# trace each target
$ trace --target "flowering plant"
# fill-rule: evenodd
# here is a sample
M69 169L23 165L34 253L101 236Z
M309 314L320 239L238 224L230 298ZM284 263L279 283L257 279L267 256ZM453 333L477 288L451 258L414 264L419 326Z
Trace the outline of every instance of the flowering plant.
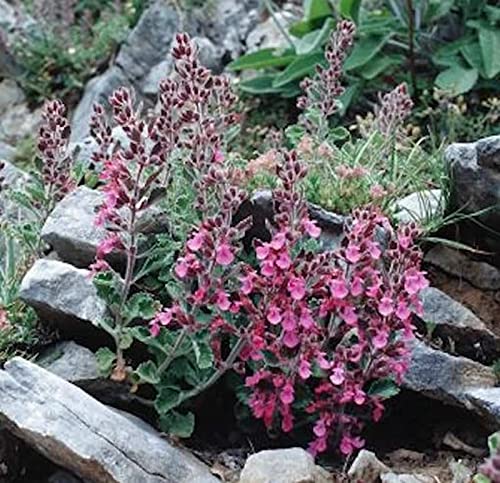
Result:
M379 420L383 411L383 399L393 393L393 383L400 380L408 364L408 341L412 335L411 314L422 310L417 293L428 284L419 268L421 254L412 242L419 231L412 225L394 231L386 218L374 209L357 210L348 228L342 248L332 252L320 252L313 241L320 236L320 228L309 218L306 204L298 189L298 183L307 173L294 151L282 153L283 159L276 170L282 186L273 192L275 215L269 242L255 241L256 263L241 261L241 230L247 227L247 221L232 227L231 207L236 207L243 197L236 189L229 190L220 214L203 222L190 238L174 270L182 285L178 298L172 306L160 312L151 323L151 335L157 337L165 333L174 334L179 348L184 340L206 334L215 366L200 385L203 389L214 383L228 370L235 370L244 376L248 394L248 403L255 417L262 420L268 429L278 427L290 433L296 421L306 416L314 422L311 452L318 453L325 451L330 443L339 446L342 453L349 454L363 443L359 436L365 418ZM201 391L195 390L173 395L167 410L175 408ZM157 368L162 371L175 359L171 356Z
M236 100L225 77L213 75L199 63L197 48L186 34L178 34L171 52L175 62L175 77L163 80L160 86L158 114L147 120L134 110L133 92L124 88L118 89L110 98L114 122L124 133L128 142L119 144L107 120L103 106L95 105L91 125L91 133L99 146L92 159L99 168L104 200L95 222L106 229L107 236L99 245L92 269L96 274L95 283L112 311L112 317L102 322L103 327L110 333L116 343L116 355L103 348L99 353L102 368L108 370L113 369L112 377L124 381L128 372L124 352L132 344L134 331L129 328L135 319L150 318L154 312L154 301L150 295L136 293L131 297L133 286L158 266L158 253L154 264L151 257L152 249L145 249L145 238L142 232L144 218L155 208L157 216L168 217L172 231L168 249L170 257L178 246L174 239L183 239L183 229L178 230L178 220L168 216L164 205L158 201L172 185L173 172L194 189L194 207L201 212L208 210L210 199L218 200L232 174L222 153L224 131L236 123L238 117L230 111ZM110 254L117 251L124 252L126 261L123 281L112 271L108 261Z

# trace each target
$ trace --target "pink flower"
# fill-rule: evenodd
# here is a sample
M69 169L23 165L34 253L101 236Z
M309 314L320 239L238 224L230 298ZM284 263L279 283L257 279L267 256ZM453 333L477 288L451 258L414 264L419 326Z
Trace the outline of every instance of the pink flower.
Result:
M368 249L369 252L371 257L375 260L377 260L381 257L381 253L382 253L378 244L379 243L374 242L372 243L370 243Z
M378 306L378 310L381 315L385 317L391 315L394 311L394 307L393 302L391 298L387 296L383 296Z
M114 234L109 236L100 243L97 248L96 258L99 259L103 258L114 250L123 247L123 245L118 235Z
M99 259L94 262L94 263L90 265L90 277L94 276L99 272L110 270L110 266L105 260Z
M273 249L277 251L282 249L285 245L286 241L286 236L285 234L280 232L275 235L270 243L270 245Z
M364 444L364 442L361 438L357 437L352 437L346 434L342 438L340 445L340 451L345 455L350 455L354 450L362 448Z
M413 295L417 294L422 290L428 287L429 283L425 277L423 272L419 271L414 268L411 268L405 272L405 290L409 295Z
M319 353L316 359L316 361L321 369L324 370L330 370L332 365L326 358L326 354L324 353Z
M195 234L192 238L188 240L186 244L189 250L193 251L194 252L198 251L203 245L205 238L205 234L201 231Z
M343 368L338 366L333 369L333 370L329 378L333 385L341 385L345 380L345 372Z
M226 292L225 292L221 290L216 293L216 303L219 309L223 311L227 311L230 309L231 305L229 298Z
M346 284L344 280L339 278L335 279L331 279L329 284L330 290L332 297L336 298L337 299L343 299L347 296L349 292Z
M287 310L284 315L282 322L282 326L284 330L289 332L295 330L297 326L297 323L295 315L292 310Z
M351 306L346 306L341 312L341 316L342 318L346 323L347 324L351 326L355 326L358 321L358 318L355 309Z
M245 276L241 277L239 280L241 283L241 290L243 294L248 295L253 291L254 287L254 283L256 276L254 273L251 272Z
M307 219L302 222L302 224L306 232L309 236L313 238L317 238L319 237L321 233L321 229L317 226L316 222L308 219Z
M307 361L303 359L300 361L298 373L301 378L301 379L306 380L311 376L311 364Z
M318 437L321 438L325 436L327 432L327 429L325 423L323 419L319 419L315 424L313 430L314 434Z
M294 389L291 383L287 382L283 387L280 394L280 399L283 404L288 405L292 404L294 400Z
M407 303L403 301L402 301L398 303L396 311L396 315L400 320L404 321L408 319L411 315L411 312L409 308Z
M285 346L291 349L295 348L300 343L300 339L295 331L288 331L290 332L285 332L285 334L283 338L283 342Z
M307 330L313 328L315 324L313 318L309 309L305 308L303 308L301 312L300 318L299 320L302 327Z
M223 243L217 247L216 252L216 263L222 266L227 266L231 264L234 260L234 255L230 247L227 243Z
M189 267L185 259L183 258L179 258L175 266L175 272L177 276L181 279L185 278L188 272Z
M256 248L256 255L258 260L264 260L268 257L270 252L269 246L268 244L264 244L259 246Z
M151 336L156 337L159 335L160 331L160 327L158 323L154 320L150 322L150 332Z
M292 299L297 300L301 300L305 297L306 293L306 289L304 279L300 277L292 277L288 283L287 287Z
M382 349L386 347L388 342L388 335L387 331L383 330L379 330L373 339L373 346L377 349Z
M352 263L357 263L361 258L361 254L359 246L349 243L345 251L345 255L347 260Z
M365 392L358 388L356 390L355 388L354 396L353 400L356 405L360 405L359 406L364 404L366 400L366 396Z
M216 149L214 153L214 162L219 164L223 162L225 158L223 153L220 149Z
M282 319L282 317L280 311L276 306L272 305L269 309L266 317L269 322L274 325L276 325L280 323Z
M274 276L275 271L274 267L274 263L270 261L265 261L261 266L261 274L267 277L271 277Z
M285 252L281 252L277 259L275 263L276 265L277 266L283 270L287 269L291 266L292 262L290 256Z
M363 292L363 283L360 277L354 277L351 283L351 289L350 287L351 294L355 297L360 296Z

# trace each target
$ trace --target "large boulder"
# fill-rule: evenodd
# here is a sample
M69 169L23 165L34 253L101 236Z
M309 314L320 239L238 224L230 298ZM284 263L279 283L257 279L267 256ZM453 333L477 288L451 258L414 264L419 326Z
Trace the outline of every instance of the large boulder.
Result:
M99 297L88 270L76 268L69 264L54 260L40 259L32 267L25 276L21 283L19 296L26 303L35 309L41 320L58 330L63 338L68 338L85 341L86 345L98 345L108 341L108 337L96 326L104 319L109 316L105 302Z
M473 260L461 251L457 250L438 244L426 253L425 258L425 262L451 275L465 280L479 289L495 291L500 290L500 269L485 262Z
M412 345L412 349L410 367L403 379L403 387L411 390L433 399L472 411L481 416L485 416L484 411L480 411L470 401L470 392L479 389L490 389L495 387L497 379L492 369L464 357L457 357L441 351L433 349L421 342L415 341ZM487 420L495 419L499 425L500 421L495 413L488 414ZM488 411L488 407L483 410Z
M452 185L450 201L450 211L458 211L463 215L470 215L474 217L474 221L478 221L485 226L487 230L481 230L477 223L470 223L470 231L491 249L500 253L500 135L482 139L474 143L459 143L450 145L445 152L445 161L452 177Z
M470 350L475 347L481 346L484 352L496 352L500 350L500 339L488 328L484 322L480 319L470 310L454 299L435 287L428 287L421 292L420 296L423 306L423 313L420 319L424 325L427 325L426 329L435 329L437 335L443 338L450 338L461 347L465 345Z
M214 483L218 481L201 462L185 451L172 445L144 423L125 416L100 403L75 386L32 363L17 357L7 363L4 370L0 371L0 421L14 434L52 461L82 478L97 483Z

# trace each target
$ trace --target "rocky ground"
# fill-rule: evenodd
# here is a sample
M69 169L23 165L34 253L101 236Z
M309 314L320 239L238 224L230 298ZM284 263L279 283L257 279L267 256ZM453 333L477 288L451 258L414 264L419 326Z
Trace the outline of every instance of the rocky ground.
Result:
M243 483L287 483L336 481L402 483L452 482L467 483L485 454L485 438L500 426L500 386L492 364L500 358L500 269L495 258L468 254L442 245L431 246L424 259L433 284L423 295L425 314L416 324L420 334L412 349L412 362L403 384L403 392L390 402L386 419L367 433L368 449L342 469L327 459L319 467L305 451L298 448L257 451L264 445L250 441L245 446L231 447L229 431L217 429L221 422L214 413L210 427L187 448L161 434L140 418L152 412L128 388L100 377L92 350L109 343L106 334L95 326L107 311L88 275L87 267L93 261L97 245L106 234L93 224L94 211L102 196L98 192L82 186L58 205L43 227L42 238L52 249L46 258L37 261L26 274L21 287L21 298L35 309L41 321L59 334L60 342L44 349L34 361L14 357L0 372L0 481L65 483L88 482L201 482L231 481ZM74 155L87 160L94 146L87 129L92 104L108 97L120 85L134 86L145 106L152 107L159 80L172 68L167 56L174 34L181 25L198 39L206 65L220 72L226 63L247 48L272 42L276 35L272 22L259 23L256 1L225 0L218 2L207 23L201 9L182 19L177 9L160 0L152 2L106 72L89 81L72 119ZM449 146L445 158L453 174L453 203L469 214L500 203L500 136L465 145ZM11 80L0 82L0 158L8 161L8 184L22 183L26 174L14 166L15 146L26 134L34 132L41 114L28 106L21 89ZM491 252L500 253L498 239L466 223L460 226L460 238ZM324 244L338 243L342 218L314 207L310 209L323 229ZM400 201L400 218L418 218L423 215L419 195ZM266 194L259 193L251 206L257 226L266 214ZM484 227L500 227L500 211L491 209L480 218ZM0 0L0 23L19 22L10 5ZM6 217L22 220L26 215L0 197L0 204ZM439 200L440 193L425 193L430 199ZM226 437L228 442L225 447L218 441ZM112 262L120 266L120 255ZM294 16L293 9L282 15ZM437 201L433 209L443 209Z

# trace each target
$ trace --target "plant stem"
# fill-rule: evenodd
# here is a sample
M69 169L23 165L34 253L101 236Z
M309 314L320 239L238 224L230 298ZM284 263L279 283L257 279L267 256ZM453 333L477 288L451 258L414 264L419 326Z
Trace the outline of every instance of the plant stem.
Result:
M157 370L157 374L159 375L168 368L175 357L177 351L181 345L184 340L187 333L187 331L184 327L180 332L180 333L170 353L160 365Z
M415 45L414 41L415 31L415 13L413 4L413 0L406 0L408 19L408 31L409 49L408 56L413 93L414 97L417 93L417 81L415 61Z
M201 384L192 390L184 394L180 399L178 405L180 405L187 400L195 397L210 387L218 381L233 365L235 361L239 355L242 349L246 342L245 338L241 337L236 344L229 355L225 362L213 373L211 377Z

